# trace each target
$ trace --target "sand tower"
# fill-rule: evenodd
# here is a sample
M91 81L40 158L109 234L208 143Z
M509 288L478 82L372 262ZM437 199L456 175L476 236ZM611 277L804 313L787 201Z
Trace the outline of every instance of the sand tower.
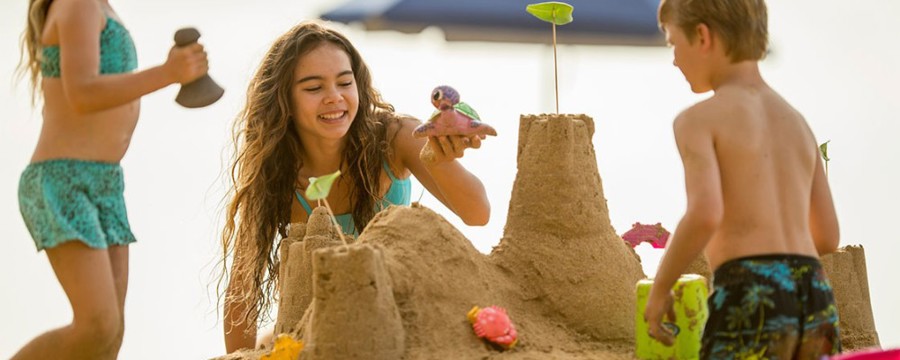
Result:
M279 307L275 329L275 333L286 333L293 329L311 303L313 294L312 283L313 252L319 249L332 247L341 244L325 208L321 207L314 210L306 224L299 223L290 225L288 238L283 240L280 250L280 274L281 272Z
M528 296L547 304L546 314L597 340L632 340L634 335L635 283L644 276L638 259L612 228L593 146L591 141L594 131L594 120L584 115L543 115L539 116L522 116L519 130L518 170L509 207L509 215L501 243L492 253L500 266L516 273L515 280L529 290Z
M835 253L822 257L823 268L831 281L840 319L840 328L842 345L845 351L880 346L879 340L875 327L870 298L864 250L862 246L847 246L840 249Z
M376 247L366 244L350 246L338 246L314 252L314 298L304 319L300 324L305 324L306 328L298 331L295 337L303 338L306 344L302 354L302 359L315 360L343 359L378 360L390 360L402 358L405 351L405 333L394 297L390 279L384 265L382 251Z

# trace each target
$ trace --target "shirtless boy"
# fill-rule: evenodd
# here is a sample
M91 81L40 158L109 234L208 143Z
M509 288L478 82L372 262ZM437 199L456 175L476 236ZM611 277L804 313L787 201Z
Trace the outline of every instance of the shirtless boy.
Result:
M650 337L671 345L674 336L661 324L667 313L672 315L672 287L689 263L704 250L714 271L714 291L709 300L710 315L703 334L701 358L791 358L814 359L840 351L838 317L831 288L817 257L837 250L839 231L834 206L814 137L804 118L762 79L757 62L765 55L767 44L767 9L763 0L661 0L658 21L674 54L674 65L679 68L695 93L714 91L714 96L683 111L674 121L675 138L684 166L688 206L661 261L646 309Z

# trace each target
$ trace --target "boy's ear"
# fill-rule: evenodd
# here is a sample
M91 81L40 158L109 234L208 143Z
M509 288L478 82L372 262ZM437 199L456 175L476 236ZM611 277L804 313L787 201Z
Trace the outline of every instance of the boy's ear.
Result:
M708 25L703 23L699 23L695 29L695 38L697 39L702 50L708 50L712 47L712 43L713 39L712 33Z

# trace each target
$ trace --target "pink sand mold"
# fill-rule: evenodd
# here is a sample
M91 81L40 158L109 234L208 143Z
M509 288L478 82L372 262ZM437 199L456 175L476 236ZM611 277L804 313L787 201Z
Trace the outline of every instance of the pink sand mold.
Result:
M872 349L862 351L842 354L829 358L831 360L900 360L900 349L884 350Z
M498 345L507 350L515 346L517 342L517 332L506 312L502 307L492 306L482 309L475 305L467 315L475 333L479 337Z
M413 136L419 138L438 136L458 135L471 136L476 135L483 139L488 135L497 136L496 131L491 126L480 121L480 117L474 109L464 102L459 102L460 98L458 92L450 86L443 85L435 88L431 94L431 102L437 109L426 122L417 127L413 132Z
M622 239L629 243L633 249L642 242L648 242L656 249L664 248L668 240L670 233L661 226L661 222L654 225L644 225L639 223L634 223L632 228L624 234L622 235Z

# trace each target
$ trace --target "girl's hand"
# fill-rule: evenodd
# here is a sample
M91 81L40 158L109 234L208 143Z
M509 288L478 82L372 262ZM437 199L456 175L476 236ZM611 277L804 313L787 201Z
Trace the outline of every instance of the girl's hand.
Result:
M189 83L206 74L209 68L208 63L207 54L204 50L203 46L197 43L193 43L182 47L174 46L170 49L167 60L163 66L173 83L177 83L184 84Z
M420 159L427 165L434 165L453 161L464 156L465 149L470 148L476 149L481 147L481 141L485 137L482 135L474 135L470 136L456 135L449 136L429 137L424 145L420 154Z

